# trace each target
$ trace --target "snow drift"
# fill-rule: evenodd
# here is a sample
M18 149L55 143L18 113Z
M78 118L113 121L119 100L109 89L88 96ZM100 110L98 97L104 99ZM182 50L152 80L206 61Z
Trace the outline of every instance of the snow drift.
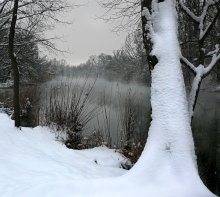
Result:
M68 197L113 197L131 197L135 196L144 197L148 196L153 197L212 197L206 190L198 185L194 185L190 179L186 182L176 181L176 177L169 177L165 171L159 175L160 182L157 177L146 177L146 173L144 172L145 166L139 166L141 173L136 172L135 167L130 173L120 168L122 162L126 162L126 159L118 153L105 147L100 147L92 149L79 151L67 149L64 145L56 141L55 136L47 127L37 127L33 129L27 128L17 129L13 126L13 122L6 114L0 114L0 197L59 197L63 196Z

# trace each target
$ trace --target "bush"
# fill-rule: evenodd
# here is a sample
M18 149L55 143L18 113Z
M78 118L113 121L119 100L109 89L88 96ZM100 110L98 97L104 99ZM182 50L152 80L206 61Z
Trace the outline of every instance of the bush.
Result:
M49 95L46 96L46 109L41 109L41 116L43 112L44 121L43 125L53 126L59 132L65 132L60 134L60 136L58 136L65 144L68 148L78 149L82 149L82 140L83 138L82 133L84 129L90 120L94 118L98 110L98 107L91 108L89 102L90 97L95 83L95 81L90 85L86 79L82 87L76 83L70 83L62 82L54 86L50 87L49 91Z

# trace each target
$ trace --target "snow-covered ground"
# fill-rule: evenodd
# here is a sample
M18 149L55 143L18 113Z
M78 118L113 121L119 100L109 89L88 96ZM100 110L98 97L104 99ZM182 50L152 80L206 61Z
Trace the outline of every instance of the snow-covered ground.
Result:
M69 196L74 196L75 191L68 192L77 182L85 182L85 180L119 176L127 172L121 168L121 163L126 162L126 159L118 153L105 147L100 147L92 149L79 151L67 149L64 145L55 140L55 135L47 129L49 128L37 127L33 129L27 128L23 128L20 130L14 128L12 120L5 114L0 114L0 197L11 196L26 196L30 197L37 196ZM83 190L87 190L90 188L83 188Z
M55 140L55 136L48 128L38 127L33 129L27 128L18 129L14 128L12 120L6 114L0 114L0 196L3 197L109 197L132 197L136 196L141 197L213 197L203 186L191 184L190 176L188 182L182 182L175 177L169 177L166 172L162 173L160 177L146 177L143 170L141 175L134 170L127 171L120 168L121 162L125 162L125 158L118 153L105 147L101 147L88 150L72 150L68 149L59 142ZM142 171L140 165L138 172Z

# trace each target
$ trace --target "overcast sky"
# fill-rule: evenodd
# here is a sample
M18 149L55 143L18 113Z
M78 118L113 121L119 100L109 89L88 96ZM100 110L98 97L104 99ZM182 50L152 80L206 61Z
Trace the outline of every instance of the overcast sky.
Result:
M91 55L97 55L103 53L112 54L113 50L119 49L123 45L127 32L121 32L117 33L112 32L113 26L112 24L106 23L102 20L97 18L97 16L101 16L104 12L95 0L79 0L80 4L84 3L85 5L78 8L74 9L70 12L66 13L62 15L62 19L69 21L73 21L73 24L69 25L63 24L56 24L55 30L48 32L48 36L52 37L55 36L59 37L63 36L62 40L55 41L57 48L69 52L63 54L57 55L59 54L54 55L50 54L50 58L65 59L69 65L77 65L81 63L86 61Z

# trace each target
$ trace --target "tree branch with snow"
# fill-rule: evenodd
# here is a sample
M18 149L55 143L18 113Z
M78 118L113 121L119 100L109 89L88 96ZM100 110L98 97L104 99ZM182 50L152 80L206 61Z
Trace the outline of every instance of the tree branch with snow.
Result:
M194 22L198 24L198 39L199 55L197 65L194 64L196 63L192 63L186 58L182 55L181 58L181 62L188 66L195 76L192 83L191 91L189 97L189 111L191 119L192 119L199 92L200 86L203 79L211 72L218 61L220 57L219 52L219 45L215 45L215 50L209 52L205 54L205 48L208 47L209 49L210 44L205 43L205 42L213 29L214 29L216 22L220 15L220 9L219 5L220 1L218 0L214 0L204 1L200 15L196 15L191 9L187 7L184 1L185 0L179 0L179 4L180 6L183 10ZM205 63L205 57L211 57L211 61L207 66ZM212 20L209 16L210 12L212 12L211 17L212 15Z
M144 7L142 13L142 17L143 15L146 19L147 23L145 26L145 31L148 32L148 33L149 34L144 36L148 36L148 38L152 39L152 36L154 32L152 22L152 13L151 15L147 7Z
M207 26L208 27L203 27L205 26L205 22L206 16L208 11L211 6L217 5L218 2L219 4L219 0L212 0L206 1L201 14L200 16L195 15L183 2L183 0L179 0L179 3L181 7L188 15L191 19L199 24L199 29L200 33L199 40L204 40L213 27L217 19L220 15L220 9L218 6L217 9L218 10L214 18Z
M196 68L188 59L181 55L180 60L181 58L181 63L186 64L184 65L188 66L189 69L195 74L196 74Z
M197 68L184 57L182 55L181 59L194 73L195 75L195 79L194 77L193 81L189 97L189 112L191 119L192 119L196 103L198 96L199 91L202 80L204 78L211 72L216 64L219 60L220 58L219 49L219 45L216 45L216 49L215 50L208 53L208 55L211 55L212 57L212 58L208 66L204 67L206 66L200 64Z

